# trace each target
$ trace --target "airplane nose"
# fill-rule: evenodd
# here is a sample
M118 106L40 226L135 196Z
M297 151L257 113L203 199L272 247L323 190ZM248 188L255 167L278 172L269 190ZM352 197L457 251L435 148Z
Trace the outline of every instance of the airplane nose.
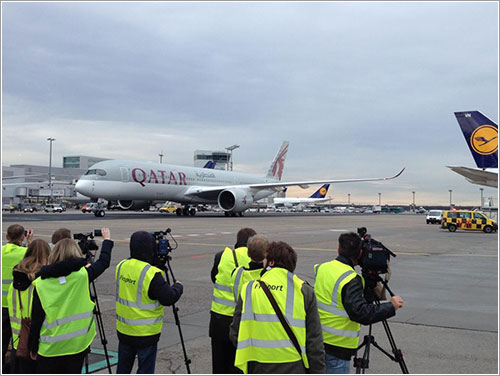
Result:
M80 180L76 183L75 188L75 190L81 194L83 195L90 196L92 187L92 182L87 180Z

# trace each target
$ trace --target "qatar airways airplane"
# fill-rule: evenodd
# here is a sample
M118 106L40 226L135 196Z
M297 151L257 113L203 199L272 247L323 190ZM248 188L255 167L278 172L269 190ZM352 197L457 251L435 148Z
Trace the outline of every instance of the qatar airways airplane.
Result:
M171 201L180 203L184 205L183 215L195 215L196 211L192 204L217 204L224 212L226 216L242 215L253 203L289 186L298 186L305 188L314 184L378 181L394 179L403 173L404 167L396 176L381 178L345 179L338 180L328 179L305 181L293 181L287 182L281 181L284 165L289 143L284 141L265 176L254 174L220 170L209 170L201 168L147 162L120 160L109 160L96 163L80 178L75 187L78 192L99 202L105 200L117 200L119 206L123 209L136 210L147 207L155 201ZM106 215L102 208L93 213L98 217Z

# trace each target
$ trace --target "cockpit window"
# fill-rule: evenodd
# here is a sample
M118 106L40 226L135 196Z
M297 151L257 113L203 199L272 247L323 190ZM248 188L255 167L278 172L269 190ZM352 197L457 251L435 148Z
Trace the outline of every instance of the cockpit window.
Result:
M90 169L84 174L87 175L93 175L106 176L106 171L102 169Z

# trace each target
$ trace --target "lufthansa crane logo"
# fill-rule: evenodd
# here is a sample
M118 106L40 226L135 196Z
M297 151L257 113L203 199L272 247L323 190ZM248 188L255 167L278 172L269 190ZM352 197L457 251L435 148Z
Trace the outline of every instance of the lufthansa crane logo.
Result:
M498 151L498 129L491 125L482 125L475 130L472 134L470 140L471 145L475 152L482 155L490 155Z
M320 194L324 196L324 194L325 196L327 192L326 187L325 189L324 187L320 189Z

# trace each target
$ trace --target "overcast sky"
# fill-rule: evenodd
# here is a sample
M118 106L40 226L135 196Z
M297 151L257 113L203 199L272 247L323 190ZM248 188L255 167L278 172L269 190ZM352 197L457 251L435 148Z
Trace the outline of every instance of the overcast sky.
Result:
M63 3L2 3L2 165L23 164L48 165L49 144L46 137L54 137L53 165L62 166L62 156L87 155L116 159L159 160L158 153L164 152L163 162L193 166L193 152L197 149L221 150L235 143L242 147L234 151L234 170L265 174L283 139L290 141L283 179L359 178L391 176L406 166L403 176L390 182L376 183L336 184L331 192L334 203L346 202L348 192L353 203L378 204L378 192L382 192L382 203L409 204L416 190L416 205L449 204L449 189L453 189L453 201L458 205L479 204L480 189L444 166L448 165L475 166L453 111L479 110L498 124L498 30L498 2L295 2ZM294 197L314 190L289 189ZM485 196L497 196L497 189L485 188Z

